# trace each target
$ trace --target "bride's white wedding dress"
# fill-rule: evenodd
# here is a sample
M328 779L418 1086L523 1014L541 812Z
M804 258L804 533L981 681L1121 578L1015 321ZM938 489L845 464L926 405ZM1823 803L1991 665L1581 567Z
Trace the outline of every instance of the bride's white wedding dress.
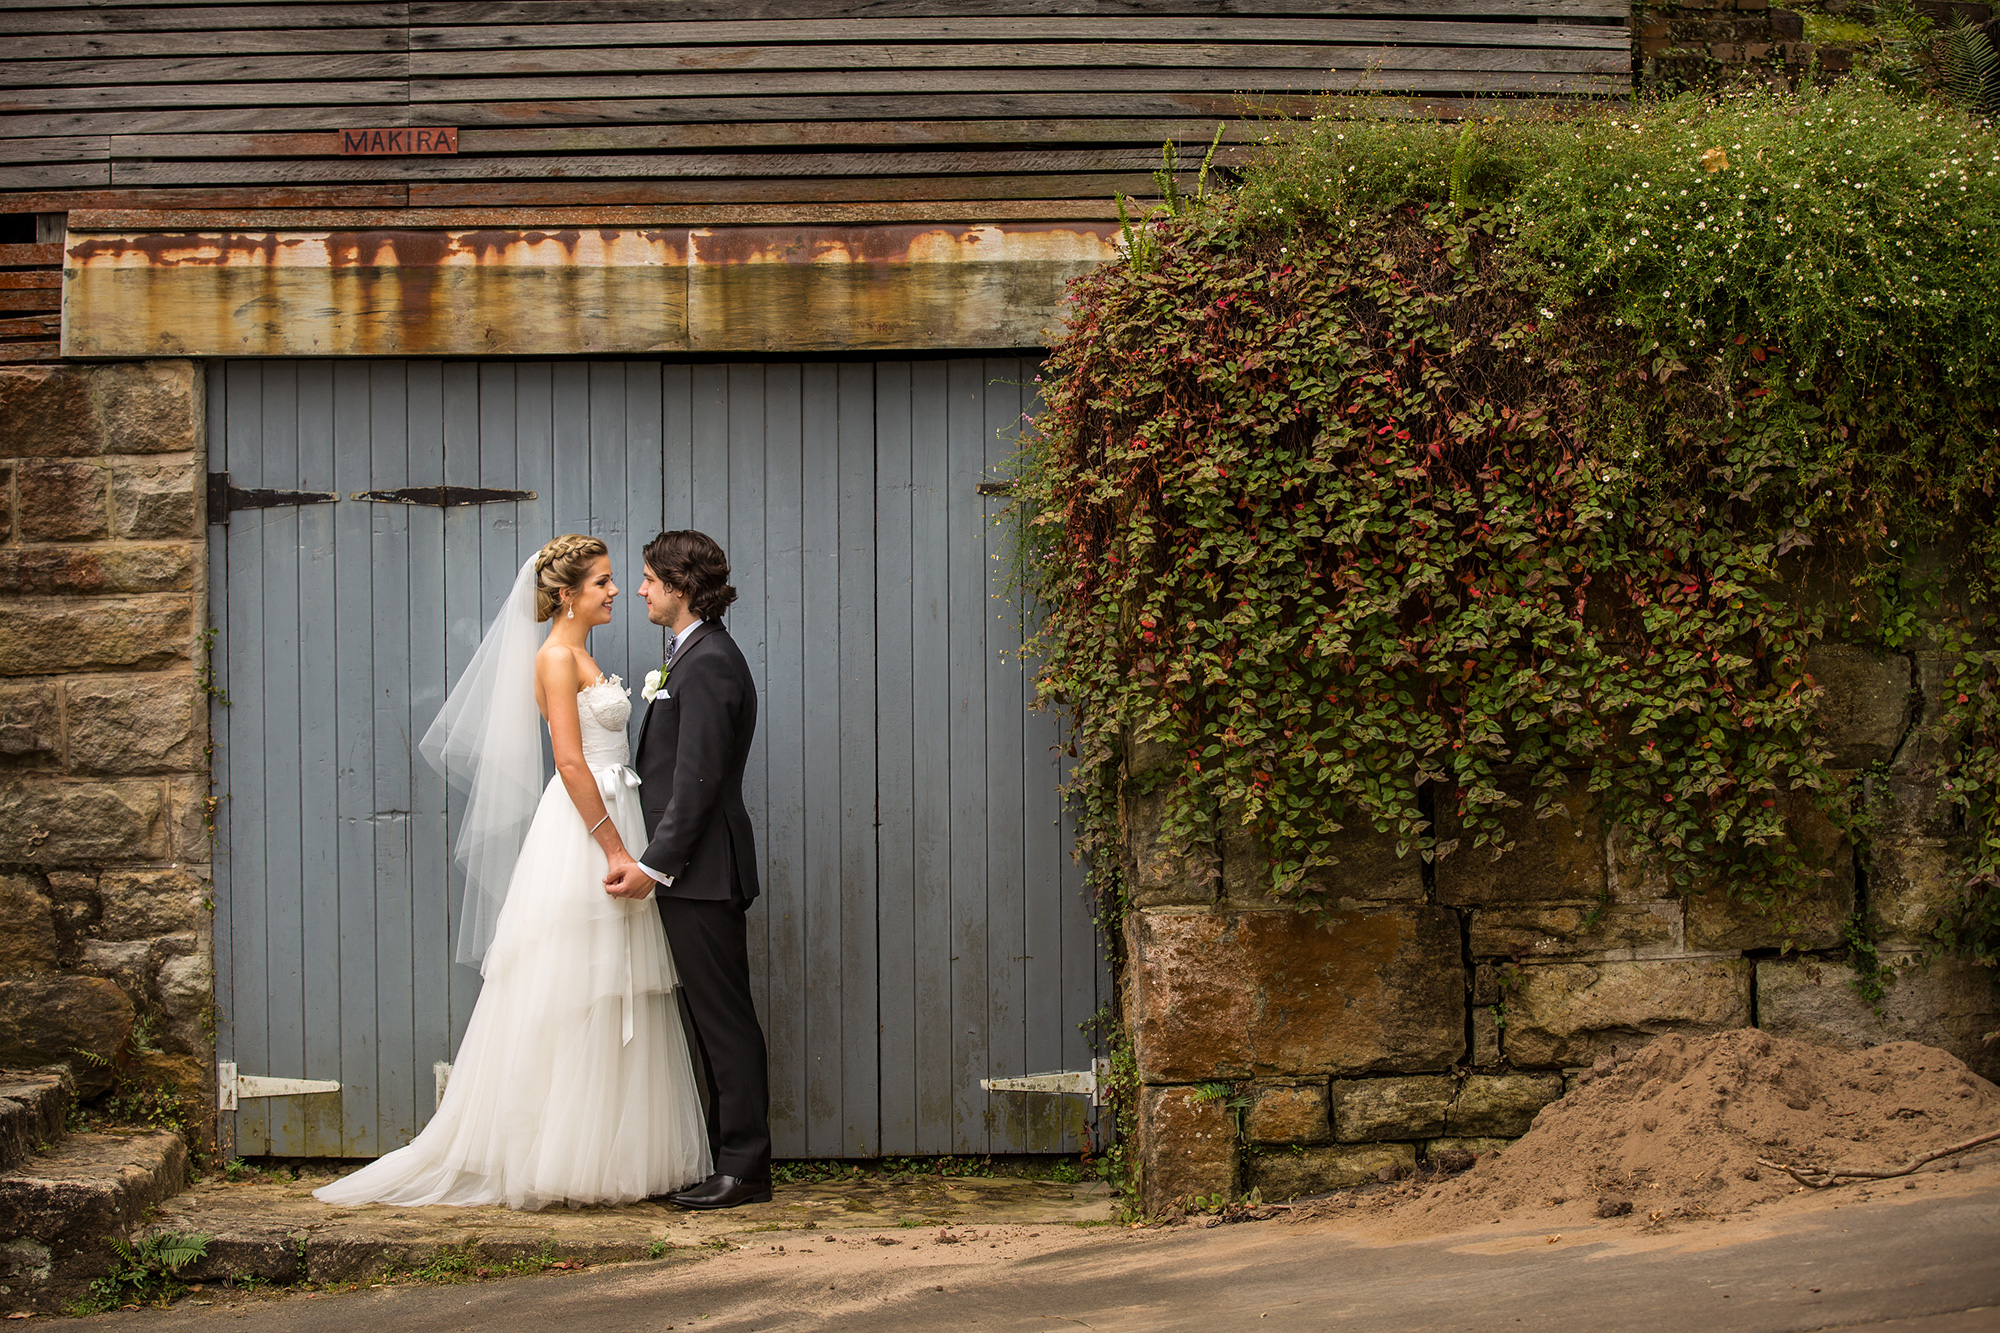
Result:
M515 1208L627 1202L671 1193L709 1177L710 1150L674 993L677 978L655 902L611 897L601 885L607 862L557 775L546 786L519 854L483 965L484 983L440 1105L431 1121L410 1144L313 1193L329 1204L474 1205L503 1203ZM643 818L625 730L633 706L622 681L613 676L577 694L583 749L612 821L628 849L645 845Z

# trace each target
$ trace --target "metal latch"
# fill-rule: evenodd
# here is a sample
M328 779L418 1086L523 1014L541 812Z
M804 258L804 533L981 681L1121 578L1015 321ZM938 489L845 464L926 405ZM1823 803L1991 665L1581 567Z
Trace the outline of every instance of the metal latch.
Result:
M457 486L421 486L389 490L376 490L351 493L351 500L438 507L455 507L537 499L535 491Z
M222 1111L237 1110L239 1099L338 1092L342 1085L337 1081L239 1075L236 1062L218 1062L217 1110Z
M1093 1061L1091 1069L1080 1071L1062 1071L1023 1076L980 1079L980 1087L985 1090L1035 1093L1049 1095L1088 1095L1093 1106L1101 1106L1101 1089L1109 1074L1109 1059L1099 1058Z

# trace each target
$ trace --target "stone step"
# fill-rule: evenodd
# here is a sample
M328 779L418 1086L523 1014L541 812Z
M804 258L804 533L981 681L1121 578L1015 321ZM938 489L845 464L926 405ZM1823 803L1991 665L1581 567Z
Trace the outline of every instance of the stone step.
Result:
M915 1173L816 1183L779 1183L773 1202L714 1213L685 1212L656 1199L624 1206L518 1212L501 1207L328 1206L312 1198L311 1190L336 1178L335 1163L307 1164L296 1180L281 1172L233 1181L210 1176L164 1204L146 1233L196 1233L212 1238L205 1255L181 1274L187 1281L336 1285L377 1281L415 1270L505 1273L561 1262L592 1265L644 1260L684 1260L749 1243L778 1243L769 1232L798 1232L811 1238L884 1232L903 1239L958 1227L1102 1224L1115 1217L1118 1206L1105 1185L1016 1178L940 1177Z
M71 1097L69 1088L59 1075L0 1071L0 1171L8 1170L37 1153L54 1146L63 1137Z
M163 1131L126 1134L84 1134L69 1136L0 1173L0 1312L54 1312L83 1295L90 1281L111 1271L110 1238L127 1238L146 1221L146 1215L186 1185L187 1151L178 1136Z

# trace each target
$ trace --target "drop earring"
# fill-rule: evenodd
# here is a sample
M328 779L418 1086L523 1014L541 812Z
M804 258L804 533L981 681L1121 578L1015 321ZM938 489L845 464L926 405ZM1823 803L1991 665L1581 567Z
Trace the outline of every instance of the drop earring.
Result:
M573 604L567 604L566 614L565 612L566 619L574 620L574 611Z

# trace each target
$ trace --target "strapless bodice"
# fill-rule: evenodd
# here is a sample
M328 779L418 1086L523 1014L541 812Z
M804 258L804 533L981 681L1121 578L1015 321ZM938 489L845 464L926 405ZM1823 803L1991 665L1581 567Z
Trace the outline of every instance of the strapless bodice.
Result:
M580 691L578 695L578 708L582 749L586 761L593 770L612 765L626 765L629 761L629 746L626 731L632 709L629 692L619 677L611 676Z

